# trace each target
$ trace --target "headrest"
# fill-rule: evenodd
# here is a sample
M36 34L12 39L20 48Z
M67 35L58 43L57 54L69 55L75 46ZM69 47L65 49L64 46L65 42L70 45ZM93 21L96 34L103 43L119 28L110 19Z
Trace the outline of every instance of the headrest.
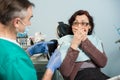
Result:
M59 24L57 28L57 33L59 37L62 37L68 34L68 29L69 25L64 23L65 22L58 22Z
M50 55L51 56L54 51L57 47L58 45L58 41L56 39L53 39L49 41L54 43L52 44L47 44L49 53Z

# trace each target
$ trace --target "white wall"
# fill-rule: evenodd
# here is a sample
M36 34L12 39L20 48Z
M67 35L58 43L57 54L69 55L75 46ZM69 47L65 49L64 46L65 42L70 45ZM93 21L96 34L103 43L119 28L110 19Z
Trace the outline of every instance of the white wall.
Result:
M120 45L120 44L115 44L115 41L119 39L120 39L120 35L118 35L116 29L115 31L115 26L120 26L120 15L119 17L120 11L119 6L120 0L31 0L35 5L34 12L34 16L32 20L31 21L32 23L29 35L34 35L35 32L41 32L46 35L46 40L50 40L51 39L56 38L56 32L57 22L62 21L63 21L66 23L70 16L76 11L80 9L88 10L93 17L94 18L95 26L95 31L96 35L100 37L102 39L107 57L108 57L108 63L104 69L103 70L104 72L110 76L120 75L120 51L118 48Z

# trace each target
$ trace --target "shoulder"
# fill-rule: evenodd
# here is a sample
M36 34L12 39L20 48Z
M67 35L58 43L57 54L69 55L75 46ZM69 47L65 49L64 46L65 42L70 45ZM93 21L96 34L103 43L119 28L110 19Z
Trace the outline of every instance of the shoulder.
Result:
M5 65L6 64L10 64L20 60L29 60L29 56L27 54L24 49L23 49L19 46L15 44L8 41L4 41L0 42L1 47L0 45L0 59L1 61L0 62L2 62L3 61ZM1 64L3 64L3 63L0 63ZM5 43L5 44L4 45L4 43Z
M94 34L95 35L89 35L88 38L91 42L96 43L102 43L102 40Z

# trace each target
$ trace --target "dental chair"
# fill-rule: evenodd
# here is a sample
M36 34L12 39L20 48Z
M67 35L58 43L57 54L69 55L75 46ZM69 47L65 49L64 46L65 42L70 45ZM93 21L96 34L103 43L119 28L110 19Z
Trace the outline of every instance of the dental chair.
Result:
M60 38L68 34L69 25L64 23L65 22L58 22L57 31L58 37ZM58 42L57 39L53 39L49 41L53 41L55 43L53 44L48 44L48 48L49 52L47 58L48 56L48 61L50 57L54 51L57 47L58 46Z
M68 34L69 26L70 25L63 23L65 22L58 22L57 31L58 37L60 38ZM53 40L49 40L54 42L54 44L48 44L48 48L49 52L47 56L48 60L49 60L53 52L54 52L58 45L59 45L57 40L56 39L51 39ZM53 76L53 79L51 80L64 80L60 72L58 71L60 70L56 70Z

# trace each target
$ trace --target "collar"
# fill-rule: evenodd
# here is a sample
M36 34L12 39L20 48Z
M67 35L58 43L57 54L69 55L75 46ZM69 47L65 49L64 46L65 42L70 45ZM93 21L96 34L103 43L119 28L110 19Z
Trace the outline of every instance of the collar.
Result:
M3 39L13 43L19 46L20 46L20 44L16 42L18 41L10 39L9 38L1 37L0 38L1 39Z

